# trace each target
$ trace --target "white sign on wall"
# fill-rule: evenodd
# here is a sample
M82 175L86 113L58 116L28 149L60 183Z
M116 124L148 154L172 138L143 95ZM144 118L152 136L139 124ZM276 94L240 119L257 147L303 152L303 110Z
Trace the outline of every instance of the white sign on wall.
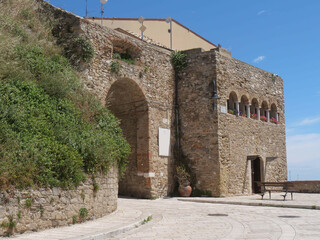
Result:
M170 129L166 129L162 128L159 127L159 156L169 156L170 154Z
M221 104L220 108L220 112L223 113L227 113L227 109L226 106L222 106Z

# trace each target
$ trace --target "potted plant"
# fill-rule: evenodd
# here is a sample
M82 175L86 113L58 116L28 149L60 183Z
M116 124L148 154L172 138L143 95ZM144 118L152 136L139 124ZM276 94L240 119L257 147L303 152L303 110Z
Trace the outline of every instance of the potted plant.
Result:
M234 113L234 110L229 109L228 112L230 114L234 115L235 111Z
M250 118L253 119L257 120L257 114L252 114L251 113Z
M185 166L184 165L180 165L176 167L176 177L178 181L179 185L178 191L179 191L180 196L184 197L188 197L191 195L192 189L190 185L190 175L187 171Z
M267 122L267 117L263 115L261 115L260 118L261 121Z
M275 118L271 117L270 120L271 123L278 124L278 122Z

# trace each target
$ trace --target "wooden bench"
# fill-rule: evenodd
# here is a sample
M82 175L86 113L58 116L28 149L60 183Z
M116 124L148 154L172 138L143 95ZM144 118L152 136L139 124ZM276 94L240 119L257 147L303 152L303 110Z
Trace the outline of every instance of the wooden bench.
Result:
M285 194L281 195L284 197L284 202L288 193L292 194L291 195L291 200L293 200L293 194L294 190L289 190L289 187L293 187L293 183L289 182L256 182L259 187L261 187L261 191L260 195L262 196L262 200L267 191L268 193L269 191L269 199L271 199L271 192L282 192Z

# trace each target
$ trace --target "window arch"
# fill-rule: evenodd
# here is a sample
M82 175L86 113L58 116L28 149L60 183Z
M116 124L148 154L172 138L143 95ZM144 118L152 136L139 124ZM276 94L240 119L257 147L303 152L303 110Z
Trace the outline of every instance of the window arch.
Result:
M268 106L267 102L265 101L263 101L261 105L260 117L260 121L261 120L266 122L267 121L267 117L268 113L267 113L269 109Z
M255 98L253 98L251 102L251 106L250 109L251 115L250 117L254 119L257 119L258 112L259 106L258 100Z
M270 118L270 122L275 123L277 124L279 121L279 116L278 114L276 105L273 103L271 106Z
M227 101L228 113L232 114L237 115L237 110L238 98L236 93L232 91L229 95L229 99Z
M249 104L249 100L248 100L247 96L243 95L241 98L240 105L240 116L247 117L248 117L247 114L248 110L247 112L248 108L247 110Z

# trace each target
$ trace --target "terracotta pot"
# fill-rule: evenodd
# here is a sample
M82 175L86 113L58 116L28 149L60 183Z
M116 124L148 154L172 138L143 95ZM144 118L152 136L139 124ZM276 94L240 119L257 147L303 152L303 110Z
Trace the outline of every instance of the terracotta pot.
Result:
M187 185L187 186L180 185L178 189L178 191L180 195L180 196L185 197L190 197L191 193L192 193L192 189L191 186Z

